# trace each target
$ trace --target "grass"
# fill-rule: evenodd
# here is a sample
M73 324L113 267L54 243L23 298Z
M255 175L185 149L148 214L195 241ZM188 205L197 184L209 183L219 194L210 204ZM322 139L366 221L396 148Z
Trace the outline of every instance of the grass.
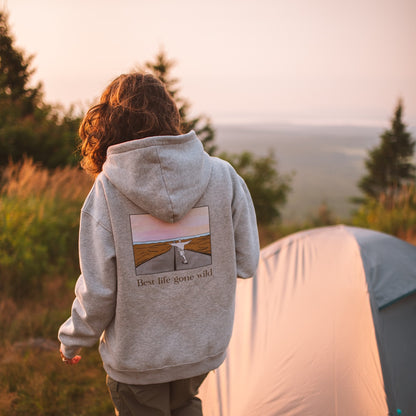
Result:
M70 416L74 415L97 416L113 415L114 411L105 386L105 375L100 366L100 359L97 355L89 351L84 354L83 361L75 367L66 366L60 362L56 351L41 351L20 349L20 351L10 350L2 350L6 355L1 363L2 369L0 375L0 414L12 416L36 416L40 415L49 416Z
M63 277L57 277L44 287L44 295L41 299L30 299L15 301L7 297L0 298L0 331L2 335L0 341L0 415L15 416L64 416L68 415L103 416L115 414L105 385L105 375L97 349L84 349L81 362L75 366L67 366L61 362L59 354L59 343L56 337L59 327L69 315L74 292L68 289L68 280Z

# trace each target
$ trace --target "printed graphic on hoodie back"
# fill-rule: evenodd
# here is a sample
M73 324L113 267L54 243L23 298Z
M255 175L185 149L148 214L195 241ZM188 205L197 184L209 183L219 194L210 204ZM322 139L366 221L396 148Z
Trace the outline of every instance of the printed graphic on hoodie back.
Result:
M152 274L180 270L187 270L206 266L211 264L211 248L209 215L208 206L192 208L186 216L176 223L165 223L149 214L131 215L130 220L132 235L136 275Z

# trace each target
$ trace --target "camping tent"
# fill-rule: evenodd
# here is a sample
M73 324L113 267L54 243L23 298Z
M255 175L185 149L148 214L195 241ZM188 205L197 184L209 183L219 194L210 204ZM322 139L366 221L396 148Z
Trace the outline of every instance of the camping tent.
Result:
M416 415L416 247L386 234L354 227L334 226L297 233L276 242L262 250L257 274L254 279L238 281L234 330L225 362L220 368L210 374L200 390L205 416L349 416Z

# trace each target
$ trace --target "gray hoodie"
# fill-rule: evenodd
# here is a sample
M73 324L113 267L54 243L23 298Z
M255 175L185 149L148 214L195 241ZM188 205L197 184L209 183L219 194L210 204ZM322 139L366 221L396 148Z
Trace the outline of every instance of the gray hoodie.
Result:
M79 245L81 274L77 282L71 316L60 328L59 337L63 354L71 359L81 347L93 346L100 338L99 347L105 370L115 380L131 384L149 384L165 382L199 375L218 367L224 359L233 327L236 277L247 278L253 276L257 267L259 248L256 220L251 198L245 183L228 163L205 153L198 137L192 131L185 135L152 137L119 144L108 148L107 159L82 208Z

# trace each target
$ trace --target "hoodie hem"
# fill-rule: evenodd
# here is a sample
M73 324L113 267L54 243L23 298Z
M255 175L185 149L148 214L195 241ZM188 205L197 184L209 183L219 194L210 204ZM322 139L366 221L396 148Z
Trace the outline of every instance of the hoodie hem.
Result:
M226 355L226 350L217 355L206 359L198 363L187 364L146 371L133 371L129 370L121 371L113 368L104 362L104 369L111 378L121 383L137 385L142 385L164 383L176 380L184 379L204 374L219 367L225 359Z

